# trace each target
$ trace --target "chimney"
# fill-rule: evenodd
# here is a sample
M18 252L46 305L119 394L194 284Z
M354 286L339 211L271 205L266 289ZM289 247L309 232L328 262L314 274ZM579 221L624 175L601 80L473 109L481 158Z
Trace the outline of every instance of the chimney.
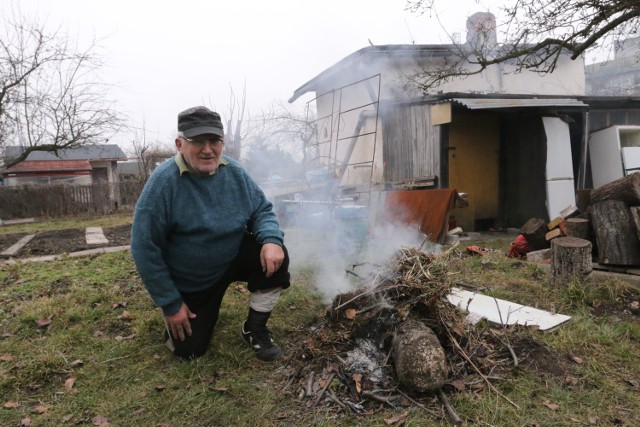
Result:
M467 34L466 43L474 50L489 50L493 48L497 45L496 20L495 16L489 12L477 12L470 16L466 21Z

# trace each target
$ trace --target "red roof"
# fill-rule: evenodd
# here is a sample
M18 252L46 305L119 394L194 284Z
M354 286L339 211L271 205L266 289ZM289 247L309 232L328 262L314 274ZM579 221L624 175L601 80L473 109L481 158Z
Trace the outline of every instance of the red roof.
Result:
M13 166L3 171L4 174L11 173L40 172L80 171L91 171L92 169L88 160L52 160L50 161L24 161Z

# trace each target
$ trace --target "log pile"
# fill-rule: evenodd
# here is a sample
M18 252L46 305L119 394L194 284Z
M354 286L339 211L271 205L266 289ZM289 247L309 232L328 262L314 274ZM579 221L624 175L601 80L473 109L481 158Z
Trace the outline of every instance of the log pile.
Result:
M591 270L591 262L594 261L602 265L615 266L640 266L640 173L634 173L590 191L588 198L589 202L584 211L580 211L574 206L569 207L544 226L544 221L536 218L530 220L519 230L527 240L531 252L537 251L530 259L542 259L541 250L551 247L551 254L544 259L551 259L554 282L562 283L573 277L584 278Z

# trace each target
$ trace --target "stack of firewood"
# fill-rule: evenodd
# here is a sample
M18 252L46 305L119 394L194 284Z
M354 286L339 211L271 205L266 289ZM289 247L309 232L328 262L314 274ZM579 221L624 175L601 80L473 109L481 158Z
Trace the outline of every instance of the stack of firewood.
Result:
M566 237L576 238L588 241L592 244L593 259L602 264L628 266L640 265L640 194L640 173L634 173L602 186L589 192L587 207L581 212L574 204L561 212L560 216L548 222L538 218L532 218L524 224L520 231L527 241L530 252L526 258L539 261L551 258L552 253L547 249L568 241L555 239Z

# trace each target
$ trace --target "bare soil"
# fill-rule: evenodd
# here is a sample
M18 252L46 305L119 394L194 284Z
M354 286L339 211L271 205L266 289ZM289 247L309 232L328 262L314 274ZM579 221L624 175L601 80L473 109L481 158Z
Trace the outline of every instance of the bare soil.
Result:
M74 228L57 230L45 231L36 234L36 236L15 255L14 258L25 258L76 252L101 247L122 246L130 244L131 226L129 224L108 228L103 228L104 235L108 240L108 244L87 244L85 234L85 228ZM19 241L27 233L16 233L14 234L6 234L0 235L0 252L4 251Z

